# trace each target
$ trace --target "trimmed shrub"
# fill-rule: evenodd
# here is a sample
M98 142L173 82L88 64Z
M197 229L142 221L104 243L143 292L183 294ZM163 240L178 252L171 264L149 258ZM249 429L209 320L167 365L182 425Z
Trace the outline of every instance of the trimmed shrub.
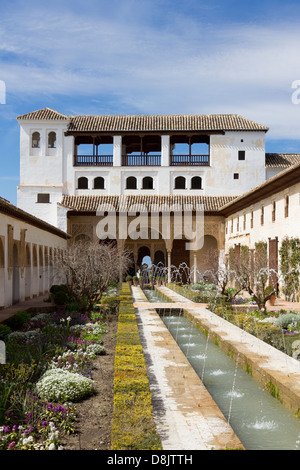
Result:
M61 369L49 369L36 384L37 391L40 398L49 402L53 401L62 403L70 401L71 402L78 402L90 396L94 393L94 384L92 380L77 373L71 372Z
M147 371L139 335L135 313L130 292L130 288L127 283L123 283L120 298L119 318L117 336L117 343L115 357L114 398L114 410L112 422L111 450L161 450L161 444L159 436L156 431L152 413L151 393L147 376Z

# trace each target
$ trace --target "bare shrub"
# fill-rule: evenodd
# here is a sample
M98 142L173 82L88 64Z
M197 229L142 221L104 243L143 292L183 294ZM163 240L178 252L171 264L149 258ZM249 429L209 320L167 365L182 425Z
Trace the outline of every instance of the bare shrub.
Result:
M131 262L128 252L119 251L117 246L111 243L101 243L80 241L69 245L65 251L55 259L55 265L58 276L68 285L70 295L76 300L81 310L90 311L95 303L100 301L101 297L112 281L120 280L128 268Z

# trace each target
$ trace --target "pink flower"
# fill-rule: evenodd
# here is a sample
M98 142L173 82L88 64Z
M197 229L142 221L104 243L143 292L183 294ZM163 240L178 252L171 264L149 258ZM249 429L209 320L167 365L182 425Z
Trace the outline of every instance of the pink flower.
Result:
M8 445L8 449L11 450L15 447L15 441L13 441Z

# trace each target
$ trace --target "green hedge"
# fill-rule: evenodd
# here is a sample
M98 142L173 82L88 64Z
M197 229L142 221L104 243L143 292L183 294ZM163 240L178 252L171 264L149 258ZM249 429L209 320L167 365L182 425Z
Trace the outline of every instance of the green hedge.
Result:
M152 413L152 405L151 396L142 346L140 340L136 317L131 295L130 287L127 283L123 283L120 297L120 301L117 336L117 342L115 356L114 387L114 409L112 423L111 450L162 450L159 436L156 431Z

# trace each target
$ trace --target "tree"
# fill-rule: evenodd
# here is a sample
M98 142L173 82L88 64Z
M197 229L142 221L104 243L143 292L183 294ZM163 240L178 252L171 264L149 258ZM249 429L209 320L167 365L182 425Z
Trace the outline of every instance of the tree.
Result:
M112 281L119 280L124 274L128 268L131 262L128 252L123 252L119 251L116 245L111 244L79 241L69 245L62 255L56 257L55 266L59 276L65 281L68 287L70 296L76 300L81 310L91 311L95 303L100 301L101 297Z
M265 304L272 296L276 294L276 290L278 279L277 273L268 267L268 261L267 242L257 242L254 250L250 250L248 246L240 246L237 256L232 257L232 269L235 274L235 278L241 290L246 290L257 304L259 309L261 310L265 309Z

